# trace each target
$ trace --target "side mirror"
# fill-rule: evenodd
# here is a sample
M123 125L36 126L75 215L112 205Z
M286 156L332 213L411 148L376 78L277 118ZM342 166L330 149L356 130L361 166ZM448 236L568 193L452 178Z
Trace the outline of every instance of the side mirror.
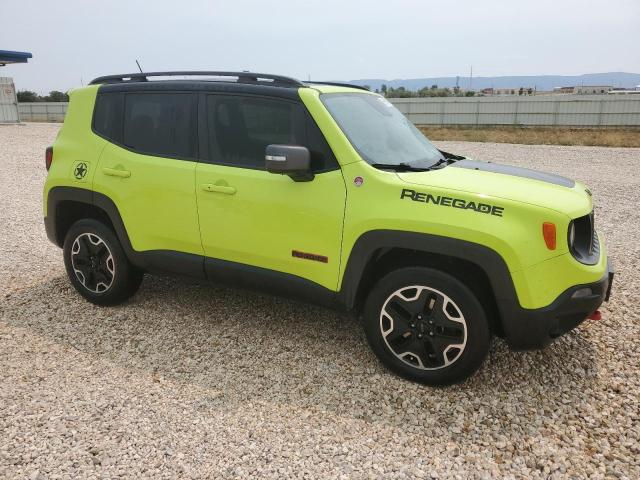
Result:
M265 158L266 170L271 173L284 174L289 175L295 182L309 181L313 180L314 176L310 169L310 152L306 147L302 146L272 144L266 147Z

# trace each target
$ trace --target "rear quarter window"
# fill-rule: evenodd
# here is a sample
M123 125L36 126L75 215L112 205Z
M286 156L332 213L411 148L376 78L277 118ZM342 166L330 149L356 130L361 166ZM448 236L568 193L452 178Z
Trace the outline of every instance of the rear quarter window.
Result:
M93 131L106 139L118 144L122 143L122 124L123 102L123 93L107 93L105 94L98 94L95 105L93 120Z

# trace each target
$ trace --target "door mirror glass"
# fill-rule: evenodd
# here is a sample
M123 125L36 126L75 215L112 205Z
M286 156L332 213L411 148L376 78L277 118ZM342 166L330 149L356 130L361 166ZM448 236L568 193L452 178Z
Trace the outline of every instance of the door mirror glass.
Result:
M288 175L295 181L308 181L313 180L314 176L310 168L310 151L304 146L289 145L271 144L266 147L265 156L266 170L271 173L284 174Z

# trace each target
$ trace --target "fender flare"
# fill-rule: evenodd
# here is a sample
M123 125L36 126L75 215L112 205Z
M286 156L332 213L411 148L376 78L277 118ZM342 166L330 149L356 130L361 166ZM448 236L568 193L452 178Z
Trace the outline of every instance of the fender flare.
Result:
M61 246L58 240L57 231L58 227L57 222L58 209L63 201L72 201L77 203L81 203L96 207L104 211L110 220L114 227L119 240L128 255L135 252L132 247L120 214L115 204L110 198L103 194L88 189L75 187L58 186L50 189L47 198L47 210L45 221L48 238L54 243Z
M504 327L508 323L503 320L511 318L516 308L520 308L512 278L506 263L502 257L494 250L483 245L458 239L422 233L391 230L374 230L362 234L355 243L351 251L343 277L340 292L340 298L348 310L352 310L355 306L359 288L362 282L365 269L376 253L381 249L403 248L431 254L446 256L467 261L476 265L485 272L492 288L502 321Z

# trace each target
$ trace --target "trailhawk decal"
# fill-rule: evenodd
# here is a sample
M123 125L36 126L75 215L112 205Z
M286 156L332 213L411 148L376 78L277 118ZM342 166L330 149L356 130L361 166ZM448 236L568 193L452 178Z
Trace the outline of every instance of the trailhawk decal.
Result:
M414 201L426 203L431 203L442 206L472 210L479 213L489 214L501 217L503 216L504 208L498 206L482 203L477 203L473 201L467 201L462 199L444 196L439 195L435 196L431 194L420 192L410 189L403 189L401 193L400 199L404 199L407 198Z

